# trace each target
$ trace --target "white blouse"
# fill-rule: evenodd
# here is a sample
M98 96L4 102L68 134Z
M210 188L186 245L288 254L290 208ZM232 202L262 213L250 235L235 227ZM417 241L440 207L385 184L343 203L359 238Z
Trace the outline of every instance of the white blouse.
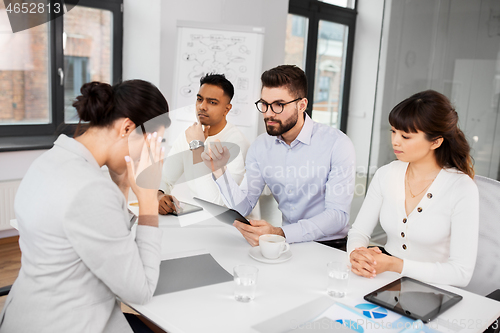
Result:
M477 256L479 212L479 196L477 186L469 176L455 169L442 169L414 210L407 217L405 209L405 175L409 163L395 161L380 168L374 175L362 207L348 235L348 255L357 247L367 247L371 235L379 219L382 227L387 234L387 242L384 248L392 255L404 260L402 274L425 282L461 286L467 286L472 276Z

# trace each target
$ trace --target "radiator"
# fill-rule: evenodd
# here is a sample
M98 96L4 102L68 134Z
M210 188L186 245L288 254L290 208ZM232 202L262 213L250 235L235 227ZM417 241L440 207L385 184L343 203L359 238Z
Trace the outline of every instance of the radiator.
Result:
M10 222L11 219L15 219L14 208L14 201L17 190L21 181L19 179L14 181L0 182L0 231L5 230L12 229Z

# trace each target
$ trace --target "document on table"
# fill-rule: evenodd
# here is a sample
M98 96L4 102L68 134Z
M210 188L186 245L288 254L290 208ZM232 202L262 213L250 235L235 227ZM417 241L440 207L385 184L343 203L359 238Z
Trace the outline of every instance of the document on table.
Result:
M324 296L284 313L253 326L253 328L259 332L264 333L271 332L276 333L280 332L284 333L305 332L352 332L375 333L381 332L392 333L438 333L439 331L426 325L421 321L414 321L411 319L400 315L363 300L351 300L348 305L337 302L328 296Z
M160 267L160 276L154 296L174 292L215 284L232 281L234 277L218 264L218 262L208 253L172 258L162 261Z

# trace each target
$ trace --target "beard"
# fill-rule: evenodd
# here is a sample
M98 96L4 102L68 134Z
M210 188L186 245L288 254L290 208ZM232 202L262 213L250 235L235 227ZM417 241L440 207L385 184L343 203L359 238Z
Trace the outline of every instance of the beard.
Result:
M200 119L199 118L199 123L204 126L210 125L210 119L204 118Z
M281 120L269 118L264 119L264 120L266 124L266 130L269 135L274 136L279 136L287 132L295 126L298 120L298 111L297 109L294 115L293 115L283 123ZM267 123L269 121L277 122L278 124L274 126L268 126Z

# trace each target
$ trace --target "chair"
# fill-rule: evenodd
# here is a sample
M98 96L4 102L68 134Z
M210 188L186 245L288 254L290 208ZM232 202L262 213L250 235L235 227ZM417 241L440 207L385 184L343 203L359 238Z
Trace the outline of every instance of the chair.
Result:
M9 286L0 287L0 297L8 295L8 293L9 293L12 286L13 285L9 285Z
M475 181L479 191L479 235L478 250L476 264L472 278L468 286L463 288L468 291L500 301L500 253L498 250L500 247L500 182L483 176L475 176ZM485 332L499 332L491 327Z
M476 264L472 278L468 286L463 289L485 296L496 289L500 289L500 253L498 250L500 247L500 182L495 180L480 176L475 176L475 180L479 191L479 210L480 214L479 223L479 240L477 258Z
M11 289L12 285L10 285L6 286L0 287L0 297L8 295ZM17 221L16 219L11 219L10 222L11 226L17 230L18 230L18 226Z

